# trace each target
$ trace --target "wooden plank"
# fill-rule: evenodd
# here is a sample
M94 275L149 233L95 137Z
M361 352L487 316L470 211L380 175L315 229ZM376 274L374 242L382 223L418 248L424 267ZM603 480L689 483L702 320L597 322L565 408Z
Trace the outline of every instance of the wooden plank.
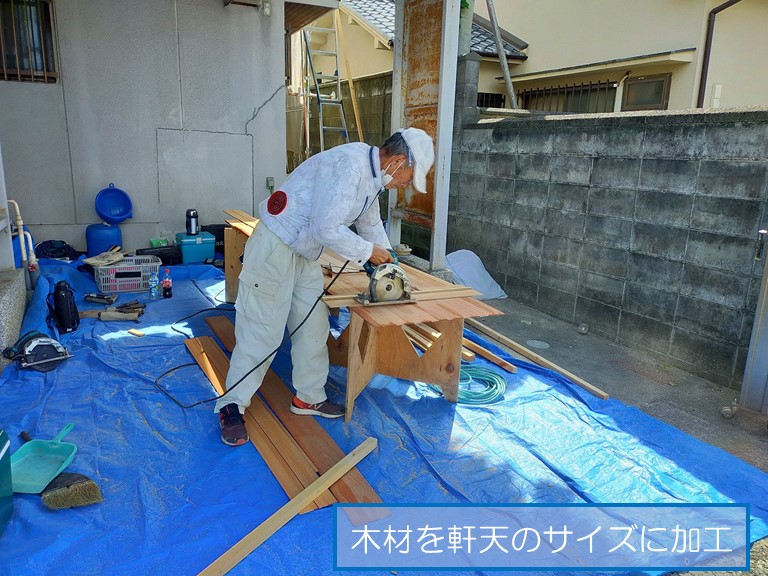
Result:
M498 315L503 313L473 298L454 298L445 300L436 300L412 304L372 307L356 307L350 308L351 314L363 317L367 322L376 327L391 326L401 326L405 324L432 323L442 320L462 320L467 317Z
M298 445L264 404L260 398L254 396L250 407L246 410L244 420L251 441L255 446L289 497L293 497L317 478L317 470ZM210 336L185 340L185 344L220 394L224 393L229 360ZM329 493L319 497L314 507L322 507L334 504L337 500Z
M234 228L225 228L224 232L225 274L225 301L229 303L235 303L238 289L238 279L242 266L239 259L244 250L245 244L248 238L243 233Z
M431 340L420 333L413 327L406 324L403 328L408 338L422 350L425 351L429 349L433 344L433 340Z
M214 333L222 343L227 351L231 352L234 350L235 342L235 336L234 325L228 317L224 316L209 316L204 319Z
M447 288L463 288L459 285L455 285L401 262L399 265L407 276L414 291ZM365 290L369 281L365 274L344 274L334 285L332 294L343 294L353 296ZM329 250L325 250L321 255L319 261L323 264L330 264L334 270L340 269L347 261ZM361 270L361 266L348 262L345 268L345 272L349 270Z
M517 369L514 365L504 360L490 351L470 340L464 337L462 340L464 346L475 352L484 358L511 373L515 373Z
M250 227L252 229L256 227L259 223L259 219L241 210L232 209L230 210L223 210L224 213L236 219Z
M555 371L571 380L572 382L598 397L605 400L609 398L608 394L602 390L523 346L476 320L469 318L466 322L476 330L500 343L529 360L537 364Z
M418 323L413 326L414 329L432 341L437 340L442 334L433 327L423 323ZM475 353L468 349L462 346L461 356L463 361L472 362L476 359Z
M311 501L355 466L366 456L376 448L377 443L375 439L369 437L362 443L325 473L312 484L282 507L258 527L243 538L231 548L198 574L204 576L222 575L226 573L289 521Z
M239 221L226 220L225 222L232 228L242 233L247 237L250 237L254 229L251 227Z
M481 294L474 289L460 286L452 288L426 289L427 290L412 291L411 298L414 302L418 303L435 300L444 299L473 297ZM355 296L346 294L332 294L323 297L322 300L328 306L332 308L346 307L350 308L355 307L371 307L371 305L367 306L356 300ZM396 303L394 304L385 304L388 306L409 306L414 304ZM367 292L367 283L365 288L355 294ZM333 289L337 289L335 283Z
M300 493L305 487L290 467L289 463L283 458L283 454L277 446L271 442L269 436L254 418L252 414L247 410L244 415L245 424L250 439L274 475L281 487L290 498ZM315 502L311 502L302 512L302 514L319 508Z
M289 497L298 494L304 487L287 465L279 452L272 444L255 422L246 417L246 426L250 439L272 471L281 486ZM210 337L202 337L185 340L185 344L218 393L222 395L225 391L226 372L221 370L222 363L217 354L224 355ZM206 340L209 340L212 346L208 346ZM309 509L315 509L314 505ZM225 356L223 361L227 361Z
M318 476L318 470L289 433L261 399L255 395L246 413L263 431L269 441L282 456L288 468L298 479L304 488L316 480ZM319 508L332 505L337 502L336 498L328 491L315 498L314 504ZM288 493L291 497L295 495Z
M344 457L344 453L334 441L315 419L293 414L289 408L293 394L272 370L269 370L259 391L269 406L309 458L320 473L326 472L337 462ZM357 469L352 469L337 482L331 486L331 492L339 502L351 502L372 503L381 502L381 499ZM230 351L234 348L235 340L234 326L229 318L224 316L207 317L206 320L216 335ZM356 513L353 508L346 511L356 526L375 519L370 517L370 513Z
M312 476L307 475L303 480L290 465L290 460L285 456L289 448L277 446L265 432L258 421L249 414L250 407L245 413L244 420L250 439L261 455L285 492L290 497L295 495L317 478L313 471ZM221 350L209 336L185 340L185 343L218 392L222 395L226 388L226 374L228 370L228 360ZM320 507L313 503L306 511ZM328 505L325 498L322 505Z

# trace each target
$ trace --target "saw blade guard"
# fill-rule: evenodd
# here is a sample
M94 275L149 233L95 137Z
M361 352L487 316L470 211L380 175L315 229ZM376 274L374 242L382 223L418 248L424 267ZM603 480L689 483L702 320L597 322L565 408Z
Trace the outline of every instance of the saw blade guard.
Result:
M403 300L410 300L411 296L411 285L403 269L396 265L391 263L387 263L377 266L373 272L369 284L369 296L371 302L389 302Z

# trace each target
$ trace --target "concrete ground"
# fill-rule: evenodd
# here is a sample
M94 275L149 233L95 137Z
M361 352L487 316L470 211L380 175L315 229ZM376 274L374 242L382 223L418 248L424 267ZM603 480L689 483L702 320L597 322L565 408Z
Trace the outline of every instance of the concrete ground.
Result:
M724 450L768 473L768 417L740 409L730 420L721 416L721 410L738 398L738 391L722 387L670 365L662 364L639 351L628 348L591 333L579 334L576 326L509 299L485 301L503 312L504 316L480 318L481 322L618 399L701 440ZM750 576L766 576L768 572L768 538L752 546ZM699 575L742 575L746 572L692 572Z

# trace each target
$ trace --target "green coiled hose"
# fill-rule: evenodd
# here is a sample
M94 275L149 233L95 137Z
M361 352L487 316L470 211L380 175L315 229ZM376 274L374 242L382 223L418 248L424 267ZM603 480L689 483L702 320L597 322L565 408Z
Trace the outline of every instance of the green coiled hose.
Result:
M497 402L503 399L506 386L506 382L504 378L491 369L471 366L461 366L458 395L458 403L472 405L485 405ZM429 387L435 392L441 394L440 388L430 384Z

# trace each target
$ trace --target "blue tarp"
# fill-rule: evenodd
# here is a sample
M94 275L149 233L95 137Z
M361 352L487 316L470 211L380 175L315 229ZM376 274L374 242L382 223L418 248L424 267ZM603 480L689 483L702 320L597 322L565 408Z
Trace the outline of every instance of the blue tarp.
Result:
M65 575L197 574L289 500L252 444L235 449L222 445L211 402L185 411L155 389L154 380L169 369L194 361L183 343L187 336L213 335L203 320L206 315L235 315L221 300L224 285L222 272L206 265L173 266L174 297L150 302L146 295L121 295L119 303L135 298L148 303L140 324L83 320L76 333L57 336L46 324L45 294L59 278L73 285L80 310L100 307L82 302L83 293L97 291L92 277L71 265L43 259L42 276L21 330L37 329L55 336L74 356L46 374L8 366L0 378L0 428L8 431L14 452L20 446L19 432L26 429L34 438L51 439L69 421L76 425L66 440L79 447L69 471L84 473L98 483L106 499L98 505L58 511L46 510L37 495L14 495L15 512L0 539L0 575ZM488 406L454 405L437 396L428 385L377 376L358 399L351 422L319 421L344 451L349 452L370 435L380 443L357 467L386 503L603 503L734 502L751 504L751 541L768 536L768 475L740 460L620 402L599 400L551 371L515 359L517 374L503 373L508 385L503 402ZM324 509L297 516L232 570L232 574L316 575L333 572L333 510ZM183 367L162 379L160 384L186 404L213 397L214 391L198 367ZM343 401L345 370L333 366L329 390L332 400ZM289 344L284 343L272 367L290 385ZM469 331L465 335L506 357L505 353ZM180 322L172 329L174 322L207 308L216 308ZM138 327L146 336L137 338L126 331Z

